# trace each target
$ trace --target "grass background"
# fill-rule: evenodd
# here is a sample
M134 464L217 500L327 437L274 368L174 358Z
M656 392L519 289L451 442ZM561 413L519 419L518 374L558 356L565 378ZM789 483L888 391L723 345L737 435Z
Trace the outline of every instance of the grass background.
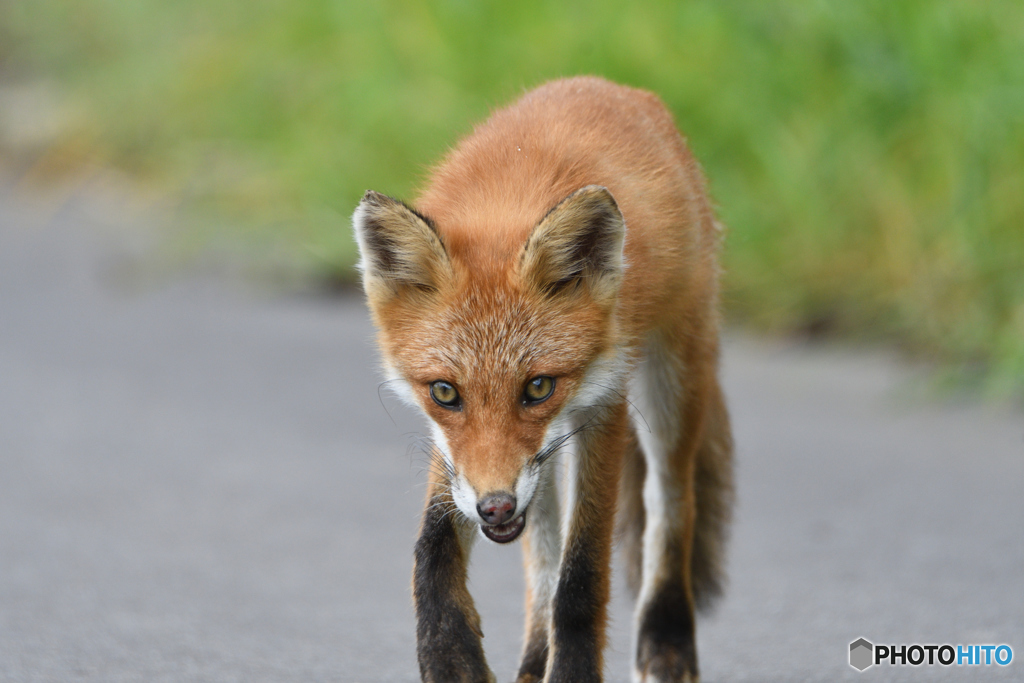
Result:
M239 239L281 243L323 274L350 278L354 253L347 219L365 188L409 198L429 165L492 109L548 78L587 72L655 91L667 102L706 170L721 217L730 229L725 252L725 303L732 320L764 330L825 332L895 341L1000 395L1024 389L1024 5L1019 0L758 1L547 2L280 0L0 0L0 67L8 79L46 81L58 90L68 121L41 154L40 167L58 169L84 160L113 165L159 187L203 222L233 225Z

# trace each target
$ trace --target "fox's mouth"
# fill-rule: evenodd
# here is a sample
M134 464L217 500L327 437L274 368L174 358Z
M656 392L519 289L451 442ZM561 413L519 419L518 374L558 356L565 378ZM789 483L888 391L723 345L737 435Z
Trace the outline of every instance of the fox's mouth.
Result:
M514 519L506 523L498 525L481 525L481 531L487 538L494 542L503 544L512 542L519 537L525 527L525 511Z

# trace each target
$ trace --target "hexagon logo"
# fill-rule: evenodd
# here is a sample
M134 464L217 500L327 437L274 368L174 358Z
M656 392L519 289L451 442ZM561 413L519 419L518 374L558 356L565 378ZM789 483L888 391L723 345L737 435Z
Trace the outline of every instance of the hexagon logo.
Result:
M863 671L873 665L873 644L863 638L860 638L850 644L849 665L859 671Z

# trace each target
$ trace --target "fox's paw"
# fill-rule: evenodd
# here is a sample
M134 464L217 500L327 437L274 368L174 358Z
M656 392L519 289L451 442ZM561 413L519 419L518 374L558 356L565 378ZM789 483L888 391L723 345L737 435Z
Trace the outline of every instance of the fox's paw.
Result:
M699 683L699 675L694 648L677 643L671 644L657 644L649 642L640 648L634 674L634 683Z
M677 656L660 657L648 662L646 668L634 672L634 683L699 683L700 676L691 665Z
M544 679L547 666L548 649L546 633L541 632L541 635L533 637L527 647L523 657L515 683L541 683Z
M692 683L699 681L698 664L692 604L680 581L671 581L660 586L652 594L641 611L636 654L634 678L635 683Z
M496 678L493 672L488 669L482 671L474 672L469 671L465 672L456 672L448 671L436 676L434 672L421 672L421 678L424 683L496 683Z
M671 683L699 683L700 679L699 675L684 674L682 678L671 678L673 679L647 676L642 676L636 679L642 683L669 683L671 680Z

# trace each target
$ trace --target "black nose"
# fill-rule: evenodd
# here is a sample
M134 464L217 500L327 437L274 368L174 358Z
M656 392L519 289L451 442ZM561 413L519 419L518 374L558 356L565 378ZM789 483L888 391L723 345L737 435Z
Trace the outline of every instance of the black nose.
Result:
M508 493L502 492L487 494L477 505L477 509L480 516L486 524L493 525L497 525L502 524L510 520L516 508L516 501L515 497Z

